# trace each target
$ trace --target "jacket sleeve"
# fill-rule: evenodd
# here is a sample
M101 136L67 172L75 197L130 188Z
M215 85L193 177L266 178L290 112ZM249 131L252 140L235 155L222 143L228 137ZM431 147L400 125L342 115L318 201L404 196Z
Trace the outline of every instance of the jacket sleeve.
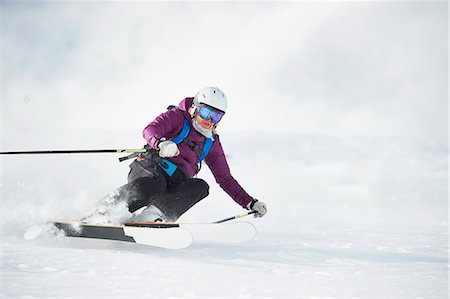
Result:
M254 199L245 191L231 174L223 149L218 136L216 136L213 146L209 155L205 159L206 163L210 169L216 180L216 181L225 192L237 203L244 208Z
M156 149L159 142L162 138L169 139L175 137L183 126L184 119L183 112L179 109L172 109L160 115L146 127L143 131L143 136L147 143L147 144Z

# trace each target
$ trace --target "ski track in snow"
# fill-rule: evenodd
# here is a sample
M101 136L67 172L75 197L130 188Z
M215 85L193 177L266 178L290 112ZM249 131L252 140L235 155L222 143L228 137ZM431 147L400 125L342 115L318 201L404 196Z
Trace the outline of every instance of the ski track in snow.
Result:
M128 298L163 297L357 297L365 298L404 297L445 298L447 293L447 259L445 247L430 249L433 244L443 244L442 235L430 233L418 240L419 234L405 233L361 232L332 230L327 232L262 233L252 242L235 245L195 244L183 250L168 250L121 242L46 236L30 241L14 236L3 236L2 298L15 297L124 297Z

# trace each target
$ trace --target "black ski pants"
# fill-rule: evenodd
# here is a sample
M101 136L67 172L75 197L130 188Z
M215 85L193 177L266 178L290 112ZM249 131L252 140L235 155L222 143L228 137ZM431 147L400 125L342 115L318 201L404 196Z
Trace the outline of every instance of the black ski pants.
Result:
M208 196L209 192L209 186L204 180L196 178L189 178L178 168L171 177L156 164L152 161L145 159L141 159L140 161L136 160L130 165L130 172L128 176L128 184L122 186L119 190L120 197L126 200L130 212L133 212L145 206L154 205L162 211L170 221L175 221L183 214L202 199Z

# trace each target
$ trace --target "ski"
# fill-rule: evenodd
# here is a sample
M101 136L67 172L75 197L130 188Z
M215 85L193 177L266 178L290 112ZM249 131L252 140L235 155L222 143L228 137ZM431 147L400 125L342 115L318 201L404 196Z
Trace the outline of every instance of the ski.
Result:
M189 231L192 235L194 242L223 243L240 243L250 241L255 238L257 233L256 228L252 223L240 221L241 222L211 223L164 223L161 225L176 225ZM124 226L149 227L154 227L162 223L146 222L141 222L139 223L125 223Z
M238 243L252 240L256 235L256 228L252 223L246 222L210 223L168 223L154 222L126 223L120 226L96 224L91 224L75 222L52 222L53 225L64 232L67 237L75 237L101 239L130 242L146 245L171 249L179 249L188 247L193 242L222 243Z
M72 237L89 238L110 240L132 242L139 244L170 249L181 249L189 246L192 242L192 236L190 232L178 226L172 225L156 225L147 227L125 226L100 225L94 224L89 224L73 222L53 222L52 224L59 229L62 230L67 237Z

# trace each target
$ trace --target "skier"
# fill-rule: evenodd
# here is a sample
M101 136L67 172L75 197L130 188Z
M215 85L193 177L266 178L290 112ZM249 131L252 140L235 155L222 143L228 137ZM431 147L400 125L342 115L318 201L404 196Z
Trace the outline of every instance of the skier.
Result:
M129 211L133 216L125 222L140 222L151 221L174 222L184 213L209 194L209 185L203 180L195 177L200 170L203 159L212 172L218 184L234 201L245 209L256 211L255 216L260 217L265 216L267 209L265 203L250 196L232 176L223 150L216 129L227 109L227 99L225 95L218 87L204 87L193 97L186 98L180 102L178 107L173 106L150 123L143 131L143 136L147 143L147 152L139 155L130 165L130 171L128 177L128 183L120 188L105 200L107 204L125 202ZM110 213L103 207L96 212L104 215Z

